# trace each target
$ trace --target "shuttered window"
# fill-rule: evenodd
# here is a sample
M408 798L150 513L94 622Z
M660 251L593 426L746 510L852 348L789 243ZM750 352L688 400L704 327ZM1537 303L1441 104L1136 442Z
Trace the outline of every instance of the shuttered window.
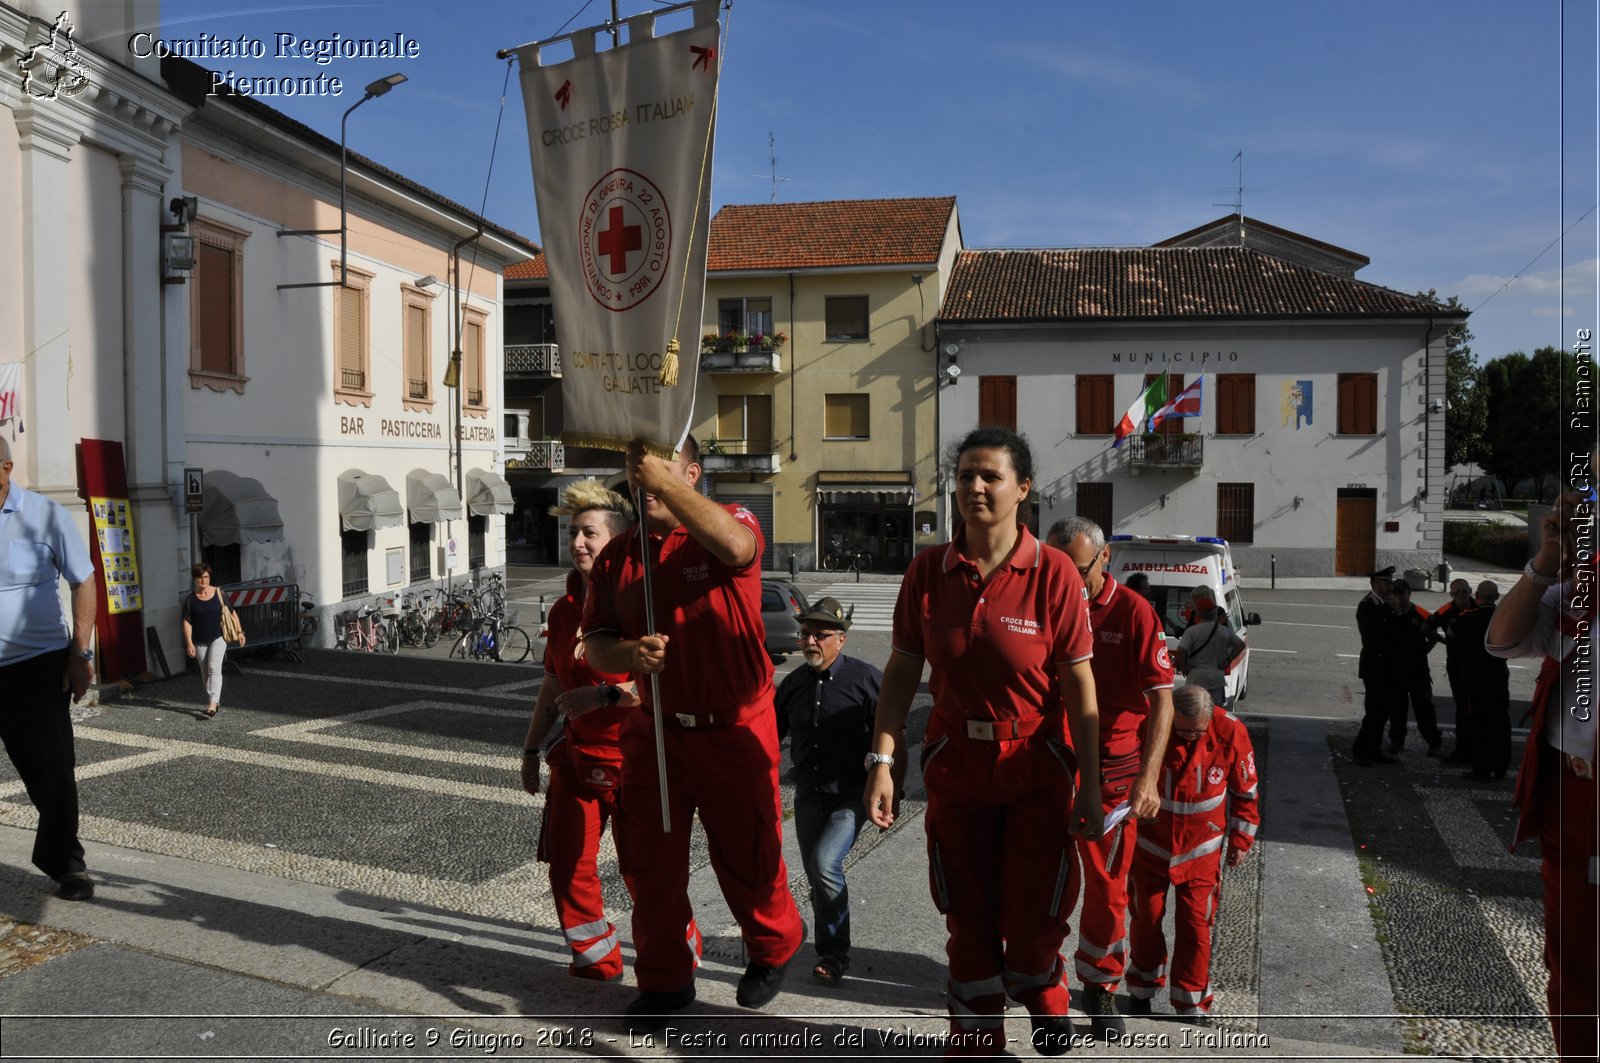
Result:
M1112 433L1116 420L1113 401L1114 375L1092 375L1078 374L1075 380L1077 413L1076 430L1077 435L1107 435Z
M979 425L998 426L1017 430L1017 381L1015 376L984 376L979 378Z
M1338 379L1338 435L1372 435L1377 433L1377 374L1373 373L1357 374L1339 374Z
M464 397L465 405L481 412L487 407L485 352L485 327L482 315L472 315L464 322L462 334L463 370L466 391Z
M194 266L190 278L190 374L192 387L204 384L218 390L229 389L242 393L244 388L242 317L242 259L246 233L210 222L197 220L190 223L190 234L195 241Z
M824 439L870 439L870 399L868 395L852 393L825 394Z
M332 288L335 308L334 335L337 354L335 400L351 404L371 405L372 385L370 370L369 287L373 275L351 270L347 278L348 284ZM335 264L335 277L339 270Z
M1217 402L1216 432L1221 435L1252 435L1255 431L1255 374L1219 374L1215 377Z
M416 404L426 404L431 398L431 361L430 338L431 314L426 298L407 292L405 296L404 315L404 329L406 389L404 395L410 409Z
M1217 534L1231 543L1253 543L1254 513L1254 483L1217 483Z

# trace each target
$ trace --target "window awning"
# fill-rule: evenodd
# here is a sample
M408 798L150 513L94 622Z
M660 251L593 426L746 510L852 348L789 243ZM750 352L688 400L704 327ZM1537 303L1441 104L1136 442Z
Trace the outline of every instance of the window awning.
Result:
M468 510L473 516L511 515L516 509L510 486L504 478L491 471L474 468L465 473L465 486Z
M340 474L338 478L338 502L342 528L346 530L367 531L403 524L405 512L398 494L382 476L353 469Z
M435 523L462 518L462 500L448 477L419 468L407 474L407 505L411 523Z
M911 505L915 498L915 487L908 484L863 483L859 484L829 484L817 490L817 500L819 504L870 505Z
M216 546L280 540L284 538L283 525L275 498L269 494L259 481L220 470L207 470L204 476L203 507L199 522L202 544Z

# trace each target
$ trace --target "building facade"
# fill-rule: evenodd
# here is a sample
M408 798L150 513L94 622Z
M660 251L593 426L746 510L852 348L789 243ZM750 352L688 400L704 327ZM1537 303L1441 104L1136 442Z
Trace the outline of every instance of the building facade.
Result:
M947 446L979 423L1005 423L1028 434L1035 450L1037 522L1045 527L1059 517L1083 513L1116 533L1219 535L1229 540L1242 572L1252 576L1360 575L1384 565L1431 571L1442 559L1445 331L1465 316L1438 303L1356 281L1363 256L1245 219L1271 237L1273 255L1240 240L1239 219L1224 219L1153 248L971 251L959 256L938 325L944 377L939 394L941 436ZM1168 397L1200 381L1200 411L1114 444L1117 424L1147 384L1165 371Z

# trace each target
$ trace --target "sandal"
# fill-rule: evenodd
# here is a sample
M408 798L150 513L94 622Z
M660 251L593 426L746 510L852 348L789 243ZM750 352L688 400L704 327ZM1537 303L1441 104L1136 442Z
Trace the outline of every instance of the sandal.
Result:
M813 976L818 980L826 984L835 985L841 981L850 968L850 960L848 955L823 955L815 964L812 971Z
M220 710L220 705L213 702L204 713L205 717L209 719L215 717Z

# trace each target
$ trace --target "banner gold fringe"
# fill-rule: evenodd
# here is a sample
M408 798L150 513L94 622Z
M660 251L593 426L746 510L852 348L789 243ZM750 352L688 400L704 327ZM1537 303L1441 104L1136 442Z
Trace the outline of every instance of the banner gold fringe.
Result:
M679 369L679 341L675 338L669 340L658 376L659 382L666 387L676 387L678 383Z
M625 452L636 437L625 437L584 433L562 432L562 443L568 446L584 447ZM668 445L652 440L643 440L647 452L667 460L674 460L677 456L675 451Z

